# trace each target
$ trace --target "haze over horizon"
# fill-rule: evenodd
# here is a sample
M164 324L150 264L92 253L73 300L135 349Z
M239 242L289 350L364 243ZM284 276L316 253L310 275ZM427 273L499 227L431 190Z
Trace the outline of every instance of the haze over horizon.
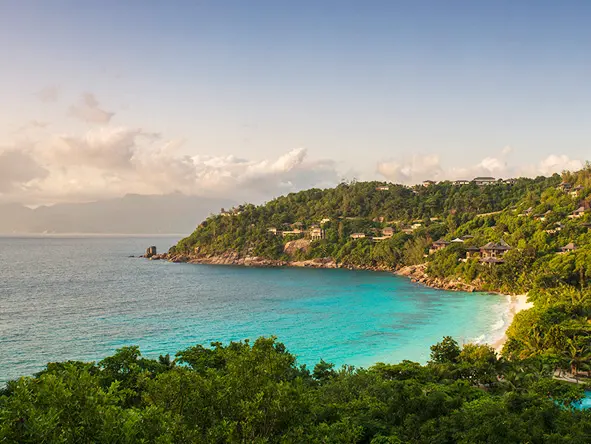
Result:
M343 179L382 180L411 184L427 179L470 179L480 174L497 177L532 176L582 168L589 151L590 79L591 3L582 1L389 1L216 2L179 0L170 2L56 1L0 2L0 41L7 42L0 51L2 70L0 86L0 203L17 202L31 206L110 199L130 194L163 195L174 193L237 202L259 202L295 190L336 185Z

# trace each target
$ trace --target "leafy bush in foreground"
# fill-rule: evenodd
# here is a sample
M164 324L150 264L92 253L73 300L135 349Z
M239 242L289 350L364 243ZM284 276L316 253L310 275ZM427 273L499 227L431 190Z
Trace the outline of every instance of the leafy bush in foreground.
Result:
M570 408L571 402L582 397L582 388L549 378L553 369L542 360L534 358L511 362L498 358L490 346L466 345L461 350L453 339L447 338L432 347L432 361L424 366L408 361L393 365L380 363L368 369L339 368L321 360L312 371L297 364L295 357L273 338L260 338L254 342L213 343L211 348L196 346L180 352L173 361L167 356L156 360L143 358L137 347L127 347L95 364L78 362L52 363L37 375L10 382L0 396L0 442L37 443L72 443L89 442L122 443L148 442L161 443L450 443L586 443L591 441L591 413Z

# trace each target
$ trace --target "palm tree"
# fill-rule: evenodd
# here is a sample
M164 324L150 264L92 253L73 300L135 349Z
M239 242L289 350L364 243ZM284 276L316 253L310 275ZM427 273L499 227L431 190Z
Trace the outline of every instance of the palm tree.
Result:
M589 347L585 345L581 346L577 346L577 345L572 339L568 339L568 343L567 348L563 351L563 355L571 369L571 373L575 378L578 383L578 370L581 368L586 368L591 360L591 356L590 352Z

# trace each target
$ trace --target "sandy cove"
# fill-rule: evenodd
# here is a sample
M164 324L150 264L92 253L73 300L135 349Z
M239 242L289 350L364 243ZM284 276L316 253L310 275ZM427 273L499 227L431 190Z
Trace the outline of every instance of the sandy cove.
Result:
M332 269L341 268L346 269L391 272L397 275L407 277L413 282L429 287L442 290L471 292L484 291L481 286L481 282L477 281L466 283L459 279L445 279L429 277L426 273L426 264L413 265L395 269L386 267L362 266L339 264L330 258L321 258L299 261L289 261L269 259L255 256L243 256L234 252L230 252L220 255L186 255L182 254L172 255L167 253L157 254L148 259L153 260L167 260L171 262L176 262L197 264L228 265L259 267L299 267ZM533 303L527 302L527 294L519 295L504 295L510 299L510 305L507 319L505 320L503 336L491 344L499 354L507 339L506 330L511 324L516 314L521 311L532 307Z
M527 294L523 294L519 295L508 296L511 298L509 311L508 313L508 317L504 326L503 336L497 340L493 342L492 347L500 354L504 345L507 340L506 332L509 326L511 325L516 314L523 310L525 310L533 307L533 303L527 301Z

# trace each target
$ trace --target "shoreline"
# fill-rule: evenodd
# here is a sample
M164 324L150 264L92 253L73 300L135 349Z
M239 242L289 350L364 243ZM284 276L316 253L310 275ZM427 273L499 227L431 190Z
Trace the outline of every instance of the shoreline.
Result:
M501 354L502 349L508 338L506 332L510 325L511 325L516 314L522 311L533 307L533 303L527 301L527 294L522 294L518 295L507 296L510 298L509 307L507 314L507 318L504 320L502 330L503 333L501 337L497 339L490 344L495 350L499 354Z
M344 265L337 263L330 258L321 258L298 261L287 261L271 259L266 259L261 257L241 256L237 253L231 252L221 255L172 255L168 253L157 254L147 259L154 260L166 260L170 262L181 263L216 265L225 265L276 268L284 267L330 269L343 269L369 271L390 272L397 276L408 278L411 282L431 288L439 290L465 292L480 292L504 296L510 301L507 310L500 313L502 325L499 329L492 329L489 333L489 337L484 343L488 344L500 355L507 338L506 332L518 312L532 307L533 303L527 302L527 294L506 294L494 291L484 290L481 282L465 283L458 279L445 279L429 277L426 273L426 264L413 265L395 269L387 267Z

